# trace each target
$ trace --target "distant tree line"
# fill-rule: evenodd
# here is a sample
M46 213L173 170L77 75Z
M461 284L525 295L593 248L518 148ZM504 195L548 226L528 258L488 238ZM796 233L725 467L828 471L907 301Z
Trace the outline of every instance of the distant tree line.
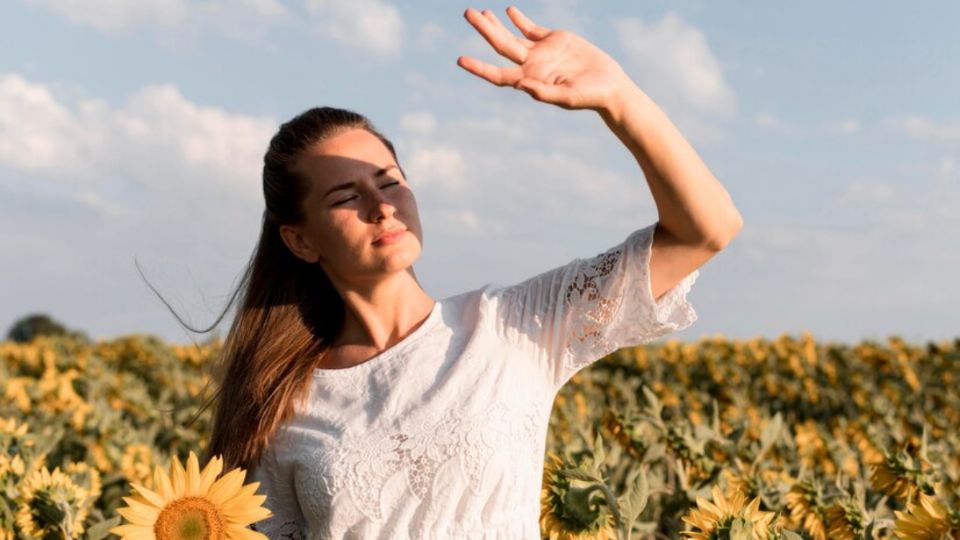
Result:
M34 339L34 337L47 335L52 336L63 336L72 337L79 340L87 342L91 341L88 335L82 331L69 329L62 324L46 314L42 313L34 313L23 317L16 321L7 332L6 339L17 342L28 342Z

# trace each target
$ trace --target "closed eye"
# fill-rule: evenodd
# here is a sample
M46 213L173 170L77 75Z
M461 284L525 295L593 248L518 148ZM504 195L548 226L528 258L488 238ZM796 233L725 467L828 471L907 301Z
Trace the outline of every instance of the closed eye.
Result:
M353 196L335 203L331 206L337 206L344 203L348 202L356 198L356 196ZM400 182L399 181L395 181L384 185L383 187L385 188L391 186L400 184Z

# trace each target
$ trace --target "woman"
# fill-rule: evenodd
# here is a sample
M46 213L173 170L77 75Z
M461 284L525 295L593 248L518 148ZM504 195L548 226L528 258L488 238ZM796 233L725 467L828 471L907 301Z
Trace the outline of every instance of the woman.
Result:
M493 84L524 90L537 100L569 109L594 109L637 158L656 200L660 219L592 258L578 259L511 286L489 285L436 301L422 289L412 268L424 241L414 194L391 143L363 117L345 109L313 108L282 125L265 154L263 177L266 208L259 245L241 285L246 292L225 344L212 439L205 455L223 454L226 467L248 467L274 515L251 526L273 538L539 538L539 505L546 432L555 394L579 369L620 348L641 344L690 326L698 317L686 297L702 265L730 242L743 223L729 196L666 117L607 54L572 33L540 27L511 6L506 12L524 36L517 38L490 13L468 9L464 16L494 48L517 66L501 69L461 55L458 65Z

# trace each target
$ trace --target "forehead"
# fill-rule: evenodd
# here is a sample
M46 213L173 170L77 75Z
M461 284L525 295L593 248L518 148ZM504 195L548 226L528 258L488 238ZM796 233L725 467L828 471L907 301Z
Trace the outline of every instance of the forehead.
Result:
M395 163L392 154L379 138L364 129L352 129L329 138L306 149L297 161L296 168L313 180L323 185L350 181L373 175L377 170L386 165Z

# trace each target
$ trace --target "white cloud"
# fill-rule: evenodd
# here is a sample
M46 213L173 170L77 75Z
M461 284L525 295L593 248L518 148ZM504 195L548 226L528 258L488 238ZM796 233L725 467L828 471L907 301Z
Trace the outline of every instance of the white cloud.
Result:
M770 128L775 127L779 125L779 119L772 114L768 113L759 113L755 115L754 120L755 124L761 127Z
M761 112L754 115L753 121L755 125L767 131L784 135L797 136L802 135L805 130L801 125L789 123L782 118L772 113L766 112Z
M416 140L412 142L413 148L402 153L407 157L403 158L404 168L408 174L410 182L416 189L426 187L431 190L451 193L462 192L467 184L465 177L466 166L461 152L455 147L448 144L427 142Z
M400 119L401 130L402 129L411 133L421 135L428 135L435 131L437 123L435 116L429 112L421 112L419 113L408 113L403 115Z
M97 131L58 101L44 85L32 83L17 74L3 74L0 78L0 163L25 171L53 174L89 174L90 154L95 150L99 138Z
M422 50L429 51L436 50L441 42L447 39L448 35L447 31L440 25L431 21L429 21L420 25L416 35L415 42L416 47Z
M277 123L272 119L231 113L215 107L197 105L186 99L173 84L147 85L132 96L124 106L114 109L101 100L85 99L72 103L58 99L45 84L28 81L18 74L5 74L0 77L0 164L28 173L40 175L58 182L69 196L94 207L113 208L119 203L90 192L109 178L135 183L155 192L200 189L229 190L251 201L261 196L257 180L262 166L262 154Z
M279 0L139 0L135 1L119 0L23 0L77 24L90 27L102 33L128 35L143 28L158 29L162 44L172 47L181 47L206 31L245 41L254 41L263 37L264 33L275 26L293 21L290 11Z
M192 102L172 84L146 85L119 105L58 90L62 85L29 80L17 73L0 74L0 169L0 231L0 250L30 261L30 274L13 267L1 278L19 284L0 311L0 316L10 322L34 305L57 310L51 314L99 335L167 328L167 335L182 335L170 314L157 302L133 265L136 256L149 281L189 320L200 314L204 325L216 316L209 310L184 309L179 299L200 297L194 275L210 278L205 291L224 292L254 246L263 207L261 185L262 155L278 123L274 119L240 114ZM178 265L189 266L189 276L173 269Z
M219 0L199 3L191 15L193 19L200 19L202 26L210 28L225 36L243 41L259 40L272 28L292 23L295 15L283 4L277 0Z
M899 194L897 188L894 184L881 182L851 182L845 188L840 197L841 201L857 203L888 203L895 202L898 198Z
M117 32L128 31L140 25L172 26L187 19L190 9L187 0L139 0L135 1L119 0L28 0L28 2L40 6L50 12L79 24L89 26L103 32Z
M859 131L861 127L859 121L855 119L845 119L835 124L834 127L835 130L845 134L851 134L855 133Z
M468 236L498 236L506 233L508 229L504 222L488 217L482 217L472 210L468 209L461 209L457 210L442 210L437 214L441 222L441 227L448 230L456 230L460 234L464 234Z
M677 104L689 104L695 108L729 118L736 114L736 97L725 81L720 63L711 49L703 32L672 12L668 12L658 22L646 23L638 18L625 18L615 22L620 45L628 56L623 66L637 84L656 100L672 100L675 95L682 101Z
M951 185L956 185L960 187L958 183L958 171L957 160L950 156L946 156L941 159L937 166L935 177L938 184L944 187L947 187Z
M911 138L919 140L947 142L960 141L960 123L952 123L946 122L938 123L927 117L916 115L909 115L905 116L887 119L886 124L901 132Z
M498 116L493 116L482 118L466 118L458 121L455 125L455 129L462 129L466 128L476 133L495 138L516 143L519 142L527 141L529 136L529 126L526 126L516 118L505 118Z
M549 28L566 30L574 33L589 40L586 28L591 21L590 17L586 15L587 10L583 8L578 0L540 0L540 13L532 15L521 8L522 12L535 23ZM504 10L503 15L505 25L512 30L515 28ZM521 35L518 28L516 30L517 35Z
M313 19L321 33L346 47L372 53L379 56L392 57L401 52L404 22L399 10L395 6L379 0L353 0L349 2L334 0L306 0L305 5L307 12Z

